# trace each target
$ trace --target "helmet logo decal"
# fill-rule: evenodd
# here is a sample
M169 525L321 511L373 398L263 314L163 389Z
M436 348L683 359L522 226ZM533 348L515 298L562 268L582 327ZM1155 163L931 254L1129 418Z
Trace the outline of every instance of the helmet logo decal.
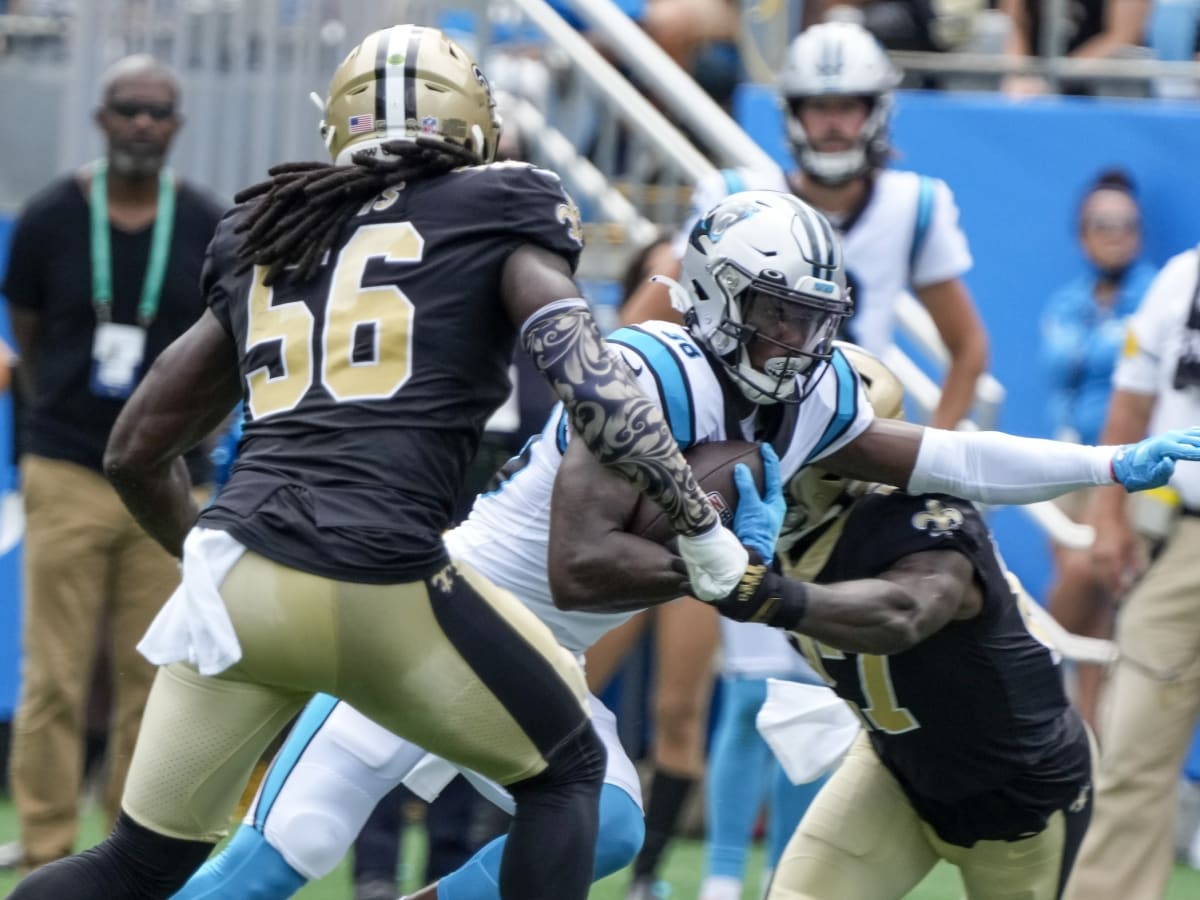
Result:
M700 220L693 229L689 242L701 250L698 240L701 235L707 236L712 244L718 243L729 228L738 222L749 218L758 211L758 207L751 203L740 203L735 201L722 204L708 216Z
M815 67L818 74L824 77L835 77L841 74L843 66L843 49L840 42L827 42L822 45L820 57L815 63Z
M420 122L420 131L425 134L436 134L438 130L439 121L437 117L431 116L424 116Z

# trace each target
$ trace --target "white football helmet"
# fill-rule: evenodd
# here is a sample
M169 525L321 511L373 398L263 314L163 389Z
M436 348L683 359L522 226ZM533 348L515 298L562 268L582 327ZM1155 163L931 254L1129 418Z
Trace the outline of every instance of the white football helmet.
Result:
M812 26L796 37L789 48L779 80L779 89L788 138L794 155L802 170L819 182L832 185L842 184L883 164L889 154L888 128L893 99L892 92L902 78L874 37L860 25L848 22L829 22ZM849 150L834 152L818 152L812 146L797 114L804 100L819 96L860 97L867 99L871 108L855 146Z
M842 322L854 309L847 290L839 240L825 217L790 193L747 190L727 197L697 222L690 235L682 262L681 284L670 283L672 300L693 336L716 356L745 396L757 404L801 401L816 384ZM750 348L759 343L771 353L759 369L752 364Z

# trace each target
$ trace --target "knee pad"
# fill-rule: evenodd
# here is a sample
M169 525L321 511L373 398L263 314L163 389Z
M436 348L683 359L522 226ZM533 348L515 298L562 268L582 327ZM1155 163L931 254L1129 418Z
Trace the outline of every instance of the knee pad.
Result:
M381 798L394 788L424 754L424 751L380 727L345 704L338 704L331 714L315 723L316 727L292 733L265 780L253 819L255 825L292 868L312 881L323 877L335 868Z
M645 834L645 824L642 810L624 789L611 784L606 784L602 787L600 802L600 822L596 850L594 878L598 880L622 869L633 861L642 846Z

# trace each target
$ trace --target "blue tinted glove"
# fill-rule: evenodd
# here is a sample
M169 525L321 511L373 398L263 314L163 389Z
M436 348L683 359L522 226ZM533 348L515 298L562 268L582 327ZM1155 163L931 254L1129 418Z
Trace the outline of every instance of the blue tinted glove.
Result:
M738 492L738 503L735 513L733 530L741 542L758 553L768 566L772 561L776 542L784 520L786 504L782 489L778 456L770 445L764 443L760 447L764 465L764 495L760 497L750 469L744 464L739 464L735 467L733 475Z
M1200 425L1186 429L1169 431L1120 448L1112 459L1112 470L1115 480L1131 492L1159 487L1167 483L1174 471L1177 460L1200 460Z

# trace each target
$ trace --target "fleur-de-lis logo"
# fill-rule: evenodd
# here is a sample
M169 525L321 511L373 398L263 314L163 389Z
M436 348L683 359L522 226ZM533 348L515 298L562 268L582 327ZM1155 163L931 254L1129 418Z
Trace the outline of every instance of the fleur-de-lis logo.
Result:
M1069 812L1076 813L1082 812L1087 807L1088 797L1091 787L1090 782L1083 786L1077 798L1069 805Z
M911 521L914 528L928 532L930 536L936 537L948 534L958 529L963 525L964 519L962 513L957 508L943 506L937 499L926 500L925 511L913 515Z
M580 211L574 202L569 201L558 204L556 211L556 219L565 226L569 237L579 245L583 246L583 237L581 217Z
M450 593L454 584L454 571L452 565L448 565L430 578L430 582L435 588L444 593Z

